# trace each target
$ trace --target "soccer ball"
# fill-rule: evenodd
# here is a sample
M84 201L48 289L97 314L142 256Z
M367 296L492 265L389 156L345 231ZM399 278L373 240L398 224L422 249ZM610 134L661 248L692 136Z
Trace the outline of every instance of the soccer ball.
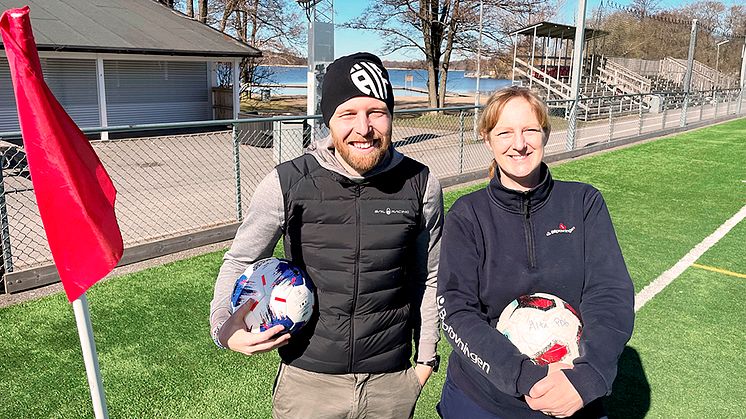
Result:
M573 360L579 356L579 342L582 331L582 322L576 310L563 300L556 296L544 293L536 293L519 297L507 305L500 315L496 328L502 333L524 354L530 357L535 364L542 365L557 362L571 364Z
M308 322L312 314L315 301L312 282L304 272L287 260L275 258L266 258L258 261L249 266L245 271L236 281L231 299L231 309L233 313L245 304L250 304L250 308L244 319L247 329L253 333L259 333L279 324L284 326L284 333L294 334Z

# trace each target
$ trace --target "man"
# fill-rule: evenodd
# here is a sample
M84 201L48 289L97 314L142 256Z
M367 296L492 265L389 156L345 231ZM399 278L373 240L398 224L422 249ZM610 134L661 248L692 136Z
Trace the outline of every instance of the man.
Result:
M312 144L305 155L279 165L257 186L246 217L226 255L216 283L210 318L213 337L217 344L248 355L277 349L282 360L273 392L273 417L278 418L349 418L357 417L400 418L411 417L420 391L439 361L436 354L439 330L435 293L443 210L441 185L425 166L396 152L391 143L394 97L389 77L379 58L369 53L359 53L337 59L328 68L322 86L322 116L331 136ZM242 309L230 316L229 301L234 282L250 263L269 256L282 235L286 257L307 271L317 288L317 309L311 321L296 336L279 335L282 325L257 334L244 330ZM414 338L415 366L410 363ZM315 390L298 393L297 388L311 388Z

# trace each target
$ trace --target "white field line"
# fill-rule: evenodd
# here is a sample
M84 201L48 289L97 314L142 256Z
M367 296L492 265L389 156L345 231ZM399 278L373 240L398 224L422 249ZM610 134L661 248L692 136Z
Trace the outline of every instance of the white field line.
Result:
M652 282L643 288L635 297L635 313L656 295L660 292L695 262L710 248L715 244L743 219L746 218L746 206L744 206L732 217L724 223L714 232L697 245L691 250L672 267L663 273Z

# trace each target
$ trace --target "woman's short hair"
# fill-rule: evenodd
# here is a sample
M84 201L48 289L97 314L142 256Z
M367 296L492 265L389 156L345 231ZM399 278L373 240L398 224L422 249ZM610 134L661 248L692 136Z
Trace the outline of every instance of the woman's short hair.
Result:
M485 105L480 116L478 124L478 130L480 135L484 141L488 141L489 132L494 128L498 121L506 103L515 98L523 98L531 105L544 134L543 144L547 143L551 130L551 125L546 104L541 98L528 88L519 86L511 86L497 91L488 99ZM489 172L490 178L494 176L496 169L496 163L493 159Z

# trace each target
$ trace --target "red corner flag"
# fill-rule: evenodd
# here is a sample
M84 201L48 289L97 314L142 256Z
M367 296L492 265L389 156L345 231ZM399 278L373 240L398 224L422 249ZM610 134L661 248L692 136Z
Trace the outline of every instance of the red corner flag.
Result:
M121 259L123 244L114 209L116 191L112 182L87 139L61 106L45 83L30 23L28 6L5 11L0 19L0 29L11 72L25 150L39 210L53 258L68 298L72 302L82 295L89 287L109 273Z

